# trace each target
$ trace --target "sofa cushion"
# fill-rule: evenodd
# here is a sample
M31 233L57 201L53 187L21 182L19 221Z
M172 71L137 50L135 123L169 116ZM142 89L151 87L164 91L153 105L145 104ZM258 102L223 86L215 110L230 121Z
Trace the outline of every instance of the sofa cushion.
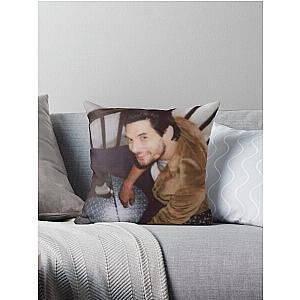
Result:
M209 226L188 226L166 225L162 226L158 225L144 225L158 240L162 249L165 263L168 283L170 295L170 299L182 300L185 299L194 300L198 299L209 300L218 300L229 299L234 300L247 299L251 300L258 299L262 299L262 295L263 253L262 249L263 237L263 229L259 227L243 225L229 224L218 224Z
M84 200L87 198L87 194L90 187L92 172L90 165L90 148L88 120L85 113L61 113L57 114L52 114L51 117L53 128L68 175L69 181L76 195L80 196L80 198Z
M39 169L39 180L38 185L39 200L38 211L40 220L60 220L74 217L82 210L83 202L74 192L67 178L67 174L53 130L49 114L48 99L48 95L39 96L38 103L38 150L39 159L38 163Z
M213 131L209 147L208 154L207 173L206 184L208 192L209 202L212 209L214 221L254 225L259 226L263 226L262 217L263 202L262 187L263 183L262 172L262 130L249 130L249 131L233 129L223 125L214 125Z

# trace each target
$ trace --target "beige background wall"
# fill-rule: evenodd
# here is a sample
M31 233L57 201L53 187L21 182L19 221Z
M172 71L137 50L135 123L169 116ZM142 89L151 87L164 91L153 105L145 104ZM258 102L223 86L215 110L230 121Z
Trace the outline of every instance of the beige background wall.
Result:
M223 109L262 109L262 2L39 2L39 94L49 94L50 112L83 112L82 102L86 100L94 101L105 106L124 106L169 107L199 104L217 100L221 101Z

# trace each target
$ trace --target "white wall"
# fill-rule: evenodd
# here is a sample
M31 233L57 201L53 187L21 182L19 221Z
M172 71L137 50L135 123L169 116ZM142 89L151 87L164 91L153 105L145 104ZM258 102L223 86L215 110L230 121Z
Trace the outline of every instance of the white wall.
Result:
M49 94L50 112L78 112L83 111L82 102L86 100L97 102L104 106L121 106L168 107L199 104L217 100L221 101L223 109L262 109L262 2L39 2L39 94Z

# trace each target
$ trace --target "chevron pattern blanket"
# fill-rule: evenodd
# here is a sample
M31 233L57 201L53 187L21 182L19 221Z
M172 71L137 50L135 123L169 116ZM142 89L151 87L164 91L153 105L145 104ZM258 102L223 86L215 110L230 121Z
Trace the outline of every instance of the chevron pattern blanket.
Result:
M157 241L149 231L140 225L122 222L114 223L99 223L87 225L75 225L71 223L39 222L39 299L81 299L85 300L92 299L123 299L168 299L168 294L166 277L161 249Z

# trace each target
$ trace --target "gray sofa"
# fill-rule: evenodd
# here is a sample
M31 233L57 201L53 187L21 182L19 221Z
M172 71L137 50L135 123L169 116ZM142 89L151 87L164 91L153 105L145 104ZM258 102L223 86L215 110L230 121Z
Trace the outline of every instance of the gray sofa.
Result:
M263 268L262 264L263 258L262 248L263 229L259 227L233 224L215 224L211 226L193 226L143 225L156 237L162 249L167 277L170 299L262 299L262 278ZM70 182L76 194L85 199L90 183L92 173L90 167L88 121L84 113L68 113L66 114L52 114L51 117L55 134L64 160ZM216 122L238 129L262 129L262 110L240 110L238 111L220 111L216 118Z

